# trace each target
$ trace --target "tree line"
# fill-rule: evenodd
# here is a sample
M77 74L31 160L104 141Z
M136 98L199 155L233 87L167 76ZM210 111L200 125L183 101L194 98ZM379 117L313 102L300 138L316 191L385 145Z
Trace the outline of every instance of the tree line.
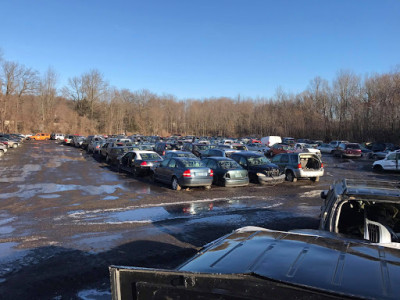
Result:
M95 69L70 79L65 87L58 89L57 73L50 68L43 74L16 62L3 60L1 62L0 79L0 132L18 132L22 133L55 132L85 134L138 134L167 136L173 134L204 136L219 136L234 137L275 135L326 140L343 139L354 141L374 141L381 140L399 143L400 113L400 70L396 69L386 73L361 76L347 70L341 70L331 82L319 77L314 77L302 93L287 93L279 87L274 96L254 98L238 96L234 98L225 97L181 100L172 95L158 95L147 90L132 91L128 89L120 89L110 86L100 71Z

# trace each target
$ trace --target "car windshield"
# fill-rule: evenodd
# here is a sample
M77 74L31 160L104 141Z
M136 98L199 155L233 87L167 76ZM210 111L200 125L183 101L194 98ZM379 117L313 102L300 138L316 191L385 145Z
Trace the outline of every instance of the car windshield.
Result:
M183 160L182 162L184 166L185 167L189 168L194 167L206 167L205 163L199 160Z
M235 161L220 161L219 163L218 161L218 166L223 169L227 170L232 169L237 169L242 167Z
M141 153L141 156L143 160L159 159L160 159L159 155L158 155L155 153Z
M270 163L270 161L264 156L253 156L255 157L250 157L248 158L248 162L249 166L253 166L262 165Z
M282 145L282 149L285 150L293 150L294 148L292 146L286 145Z

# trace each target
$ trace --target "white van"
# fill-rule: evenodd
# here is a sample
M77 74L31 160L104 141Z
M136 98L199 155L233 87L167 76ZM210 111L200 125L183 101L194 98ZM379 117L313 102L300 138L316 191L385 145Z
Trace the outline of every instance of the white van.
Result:
M280 136L266 136L261 138L261 143L269 147L273 146L273 145L278 143L282 143L282 140Z

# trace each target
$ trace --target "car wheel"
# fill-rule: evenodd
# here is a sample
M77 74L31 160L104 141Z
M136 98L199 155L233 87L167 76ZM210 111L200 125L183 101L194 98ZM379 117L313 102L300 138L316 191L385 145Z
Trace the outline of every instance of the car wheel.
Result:
M319 178L320 180L319 176L310 178L311 180L311 181L315 182L319 182Z
M12 148L17 148L19 146L17 144L13 144Z
M296 182L297 180L297 178L295 177L293 172L291 171L287 171L286 174L286 180L292 182Z
M374 165L373 170L373 171L378 172L382 172L383 171L383 167L380 165Z
M175 177L173 177L172 180L171 186L173 190L177 190L177 191L181 190L181 186L180 186L177 178Z
M109 163L109 156L107 154L105 159L106 161L106 163Z

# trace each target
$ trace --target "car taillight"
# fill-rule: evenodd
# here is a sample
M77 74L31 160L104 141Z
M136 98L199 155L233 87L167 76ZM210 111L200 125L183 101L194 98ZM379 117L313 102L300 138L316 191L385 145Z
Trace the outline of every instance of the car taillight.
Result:
M162 156L165 156L165 151L163 151Z
M298 169L302 169L302 165L299 163L297 166Z
M183 177L191 177L191 171L189 170L185 170L183 173Z
M325 167L324 166L322 162L321 164L321 168Z
M214 173L212 169L210 169L210 177L213 177L213 173Z
M144 161L139 165L143 166L147 166L147 162L145 161Z

